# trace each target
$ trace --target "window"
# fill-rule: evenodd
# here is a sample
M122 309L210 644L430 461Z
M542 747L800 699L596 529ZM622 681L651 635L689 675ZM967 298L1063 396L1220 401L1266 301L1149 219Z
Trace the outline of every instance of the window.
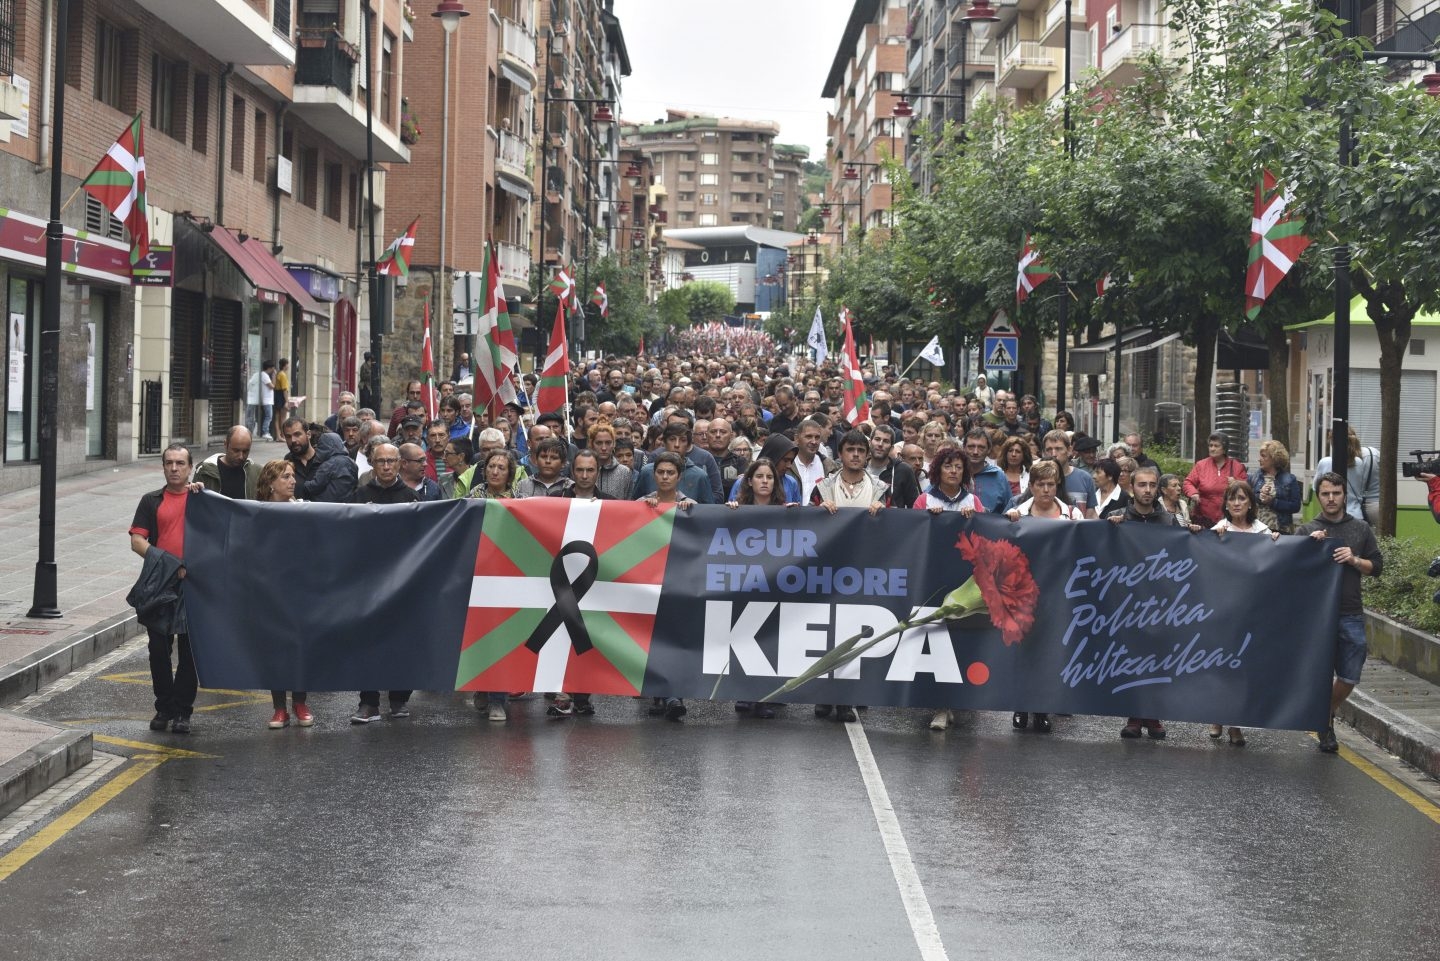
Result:
M239 96L235 96L232 100L231 158L230 159L231 169L235 172L243 174L245 161L246 147L246 129L248 106L245 100Z
M393 46L396 39L388 30L383 33L381 57L380 96L380 116L385 123L398 126L398 122L392 112L392 104L394 84L392 74L394 63Z
M777 172L772 177L772 184L779 186L785 182L786 176L783 172Z
M276 31L287 39L291 37L291 0L274 0L273 13L273 26Z
M701 136L703 140L716 140L718 135L716 131L704 131Z
M255 132L253 152L253 175L256 182L265 183L268 172L268 122L266 112L257 108L254 113Z
M779 208L783 208L785 203L785 194L777 192L773 194L771 199L773 207Z
M717 215L712 213L704 213L699 215L698 222L698 226L717 226Z
M0 76L10 76L13 72L16 42L16 28L15 5L14 0L0 0Z
M200 154L208 153L208 126L210 103L210 79L208 75L198 72L193 79L193 119L191 135L191 148Z
M317 207L318 197L319 158L317 148L301 146L299 150L299 171L296 180L297 191L296 200L313 209Z
M702 205L715 205L717 202L717 195L714 193L702 193L700 201Z
M88 194L85 198L85 229L89 232L113 240L124 241L124 224L116 218L94 197Z
M341 211L343 204L343 169L340 163L326 163L325 168L325 185L324 212L325 216L338 221L341 216Z
M162 133L179 140L185 140L186 98L187 90L186 75L187 69L184 63L170 60L157 53L152 56L152 81L150 111L150 125Z
M95 73L93 93L96 100L117 109L122 109L122 98L124 39L122 31L103 19L96 19Z
M694 173L689 171L680 171L678 175L678 180L683 183L694 182Z
M700 153L700 163L704 165L718 165L719 161L719 157L718 153Z
M677 195L680 203L693 203L695 194L692 192L682 192Z
M689 211L680 211L678 215L679 223L683 224L694 223L694 214Z
M703 186L718 186L719 175L715 173L700 173L699 183Z
M351 229L356 228L358 206L361 201L359 187L359 175L353 172L348 175L348 186L350 202L346 207L346 226Z

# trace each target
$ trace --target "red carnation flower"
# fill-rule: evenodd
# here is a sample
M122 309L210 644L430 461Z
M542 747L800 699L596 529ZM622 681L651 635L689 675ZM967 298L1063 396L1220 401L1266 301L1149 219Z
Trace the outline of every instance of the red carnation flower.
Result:
M993 625L1002 632L1002 639L1006 645L1018 644L1033 625L1039 596L1039 588L1031 573L1027 557L1013 542L1001 540L989 540L968 532L960 534L955 547L973 567L973 577L987 605Z

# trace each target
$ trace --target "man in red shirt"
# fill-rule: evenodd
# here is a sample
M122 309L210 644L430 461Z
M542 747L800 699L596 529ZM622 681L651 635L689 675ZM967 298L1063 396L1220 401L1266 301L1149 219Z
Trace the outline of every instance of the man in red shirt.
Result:
M143 558L151 548L165 551L183 562L186 506L190 491L188 483L192 460L189 450L182 444L171 444L161 453L165 487L142 496L129 532L132 550ZM149 654L156 713L149 726L152 731L163 731L168 727L176 733L188 733L198 685L188 634L170 635L155 627L149 627ZM172 642L178 649L178 664L172 672L171 654ZM181 565L178 576L184 579L185 569Z

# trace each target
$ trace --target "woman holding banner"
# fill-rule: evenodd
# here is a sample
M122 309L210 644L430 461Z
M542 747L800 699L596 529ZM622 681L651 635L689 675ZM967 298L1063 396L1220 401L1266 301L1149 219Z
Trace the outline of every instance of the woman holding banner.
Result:
M1059 466L1054 460L1044 460L1035 464L1030 470L1030 490L1033 496L1007 512L1007 518L1016 523L1023 517L1076 521L1085 519L1083 512L1075 507L1060 500L1056 496L1060 481ZM1049 713L1036 712L1033 716L1035 731L1042 733L1050 733L1052 729ZM1016 711L1012 716L1012 726L1019 731L1029 727L1032 715L1024 711Z
M263 467L257 480L256 499L265 502L295 502L296 477L293 465L287 460L272 460ZM285 690L271 690L274 713L268 724L269 729L276 730L286 728L290 723ZM314 719L307 703L307 691L292 691L290 697L297 726L308 727L313 725Z
M513 453L507 449L497 449L486 453L477 468L481 473L480 479L475 483L468 496L479 499L511 499L518 463ZM503 723L508 721L507 707L509 696L508 692L486 692L476 691L473 696L473 703L477 711L484 710L490 722Z
M672 506L680 510L689 510L696 502L679 491L679 482L687 462L677 453L663 449L653 457L655 491L638 499L659 511ZM656 697L649 712L653 716L663 716L669 720L679 721L688 711L682 699L675 697L662 698Z
M1258 506L1254 490L1248 481L1231 480L1226 492L1224 502L1226 516L1214 524L1211 529L1221 536L1231 532L1251 534L1267 534L1275 541L1280 535L1258 519ZM1228 730L1229 743L1233 746L1244 746L1246 741L1241 727L1231 726ZM1218 739L1222 733L1222 724L1211 724L1208 735L1213 739Z

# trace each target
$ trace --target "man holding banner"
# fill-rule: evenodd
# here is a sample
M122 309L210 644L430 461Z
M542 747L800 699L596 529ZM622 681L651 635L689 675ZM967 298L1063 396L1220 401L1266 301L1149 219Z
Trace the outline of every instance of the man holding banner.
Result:
M1322 513L1312 521L1297 528L1296 533L1321 541L1329 541L1336 545L1331 553L1332 561L1342 567L1338 632L1335 642L1334 673L1330 703L1330 716L1328 726L1319 733L1319 750L1326 753L1338 753L1338 743L1334 730L1333 715L1359 682L1367 651L1361 584L1362 575L1379 576L1383 568L1383 560L1371 526L1346 512L1346 479L1334 472L1325 472L1317 478L1315 489Z

